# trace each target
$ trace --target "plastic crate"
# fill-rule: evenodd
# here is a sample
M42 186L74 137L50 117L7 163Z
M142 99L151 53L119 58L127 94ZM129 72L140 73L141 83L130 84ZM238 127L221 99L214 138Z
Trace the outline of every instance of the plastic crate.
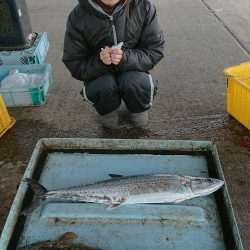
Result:
M0 137L9 129L15 124L15 119L9 116L8 112L4 103L1 94L0 97Z
M227 94L227 110L229 114L230 114L246 127L250 130L250 61L239 65L224 69L224 73L226 76L228 81Z
M38 64L36 65L18 65L2 66L0 70L0 82L8 75L10 70L14 69L18 69L22 73L42 73L43 75L40 83L37 88L14 88L10 89L2 88L0 84L0 93L2 96L7 107L24 106L39 106L45 102L46 98L47 91L49 87L52 83L51 68L51 64Z
M43 64L44 61L46 56L49 49L49 43L46 32L38 32L37 35L36 39L33 44L31 48L21 50L13 51L0 51L0 66L30 64Z

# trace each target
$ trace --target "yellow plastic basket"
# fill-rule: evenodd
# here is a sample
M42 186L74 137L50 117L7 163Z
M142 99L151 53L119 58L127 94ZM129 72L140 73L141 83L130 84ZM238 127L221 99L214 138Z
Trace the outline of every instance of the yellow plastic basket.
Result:
M15 124L15 119L9 116L8 112L6 108L1 95L0 96L0 137L9 129Z
M224 69L224 73L228 80L227 95L227 110L229 114L230 114L246 127L250 130L250 62Z

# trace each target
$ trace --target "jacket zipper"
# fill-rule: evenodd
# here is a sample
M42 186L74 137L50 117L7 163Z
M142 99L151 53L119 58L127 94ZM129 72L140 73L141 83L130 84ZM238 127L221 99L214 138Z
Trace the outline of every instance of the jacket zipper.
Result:
M114 40L114 45L117 45L118 44L117 37L116 28L115 28L113 16L123 8L124 8L125 4L125 0L123 4L119 9L118 9L110 16L108 15L111 21L112 28L113 32Z
M126 2L124 1L123 5L114 12L111 16L106 13L101 9L101 12L99 8L98 10L92 0L88 0L89 2L92 6L103 14L107 16L111 21L112 28L114 40L114 45L117 45L118 43L117 39L117 35L115 27L113 18L114 14L115 14L121 10L125 5Z
M114 45L117 45L118 44L116 30L114 23L113 15L109 16L110 18L112 27L114 39Z

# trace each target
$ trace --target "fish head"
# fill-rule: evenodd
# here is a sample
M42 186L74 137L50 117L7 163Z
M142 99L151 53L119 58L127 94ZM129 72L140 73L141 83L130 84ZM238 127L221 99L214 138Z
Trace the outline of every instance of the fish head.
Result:
M224 183L224 182L218 179L210 178L203 178L193 177L191 180L191 188L195 196L201 196L208 195L218 190Z

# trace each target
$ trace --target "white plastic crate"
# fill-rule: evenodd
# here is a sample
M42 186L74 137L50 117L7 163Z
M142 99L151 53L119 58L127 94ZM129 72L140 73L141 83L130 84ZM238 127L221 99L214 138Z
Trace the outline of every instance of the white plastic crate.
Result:
M0 51L0 66L15 65L20 65L25 64L23 65L30 64L43 64L44 61L46 56L49 49L49 43L48 39L47 34L46 32L38 32L37 35L36 39L33 44L32 47L26 49L13 51Z
M2 88L0 84L0 93L2 96L7 107L24 106L39 106L44 103L46 99L46 95L49 87L53 82L51 74L51 64L38 64L36 65L16 65L4 66L0 67L0 82L8 75L10 70L18 69L20 73L41 73L43 76L39 85L35 88L14 88L10 89Z

